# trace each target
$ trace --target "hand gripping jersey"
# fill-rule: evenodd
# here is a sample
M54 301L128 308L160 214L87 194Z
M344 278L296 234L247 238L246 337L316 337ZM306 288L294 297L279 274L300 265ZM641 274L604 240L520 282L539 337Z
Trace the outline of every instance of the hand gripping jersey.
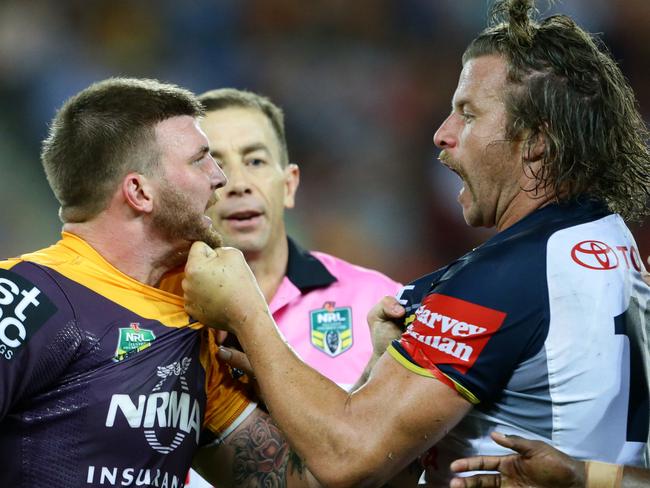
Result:
M230 428L251 408L248 400L224 367L215 362L213 333L184 314L182 297L144 285L116 270L79 237L64 233L62 241L44 250L0 263L0 459L0 486L17 488L107 486L136 486L181 487L204 428L218 435Z
M643 265L631 233L618 215L610 214L598 203L583 201L560 206L553 204L538 210L452 264L406 286L400 298L407 308L406 332L388 348L391 355L415 373L434 377L463 394L476 407L422 459L427 466L427 482L432 486L448 486L450 461L475 454L497 455L507 453L488 437L493 430L546 441L573 456L641 466L648 433L648 369L642 357L647 349L649 289L640 276Z

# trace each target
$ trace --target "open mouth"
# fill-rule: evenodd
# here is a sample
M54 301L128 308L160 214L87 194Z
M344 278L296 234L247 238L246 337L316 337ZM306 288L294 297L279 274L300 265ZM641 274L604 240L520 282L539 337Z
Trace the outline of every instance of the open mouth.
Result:
M244 211L235 212L227 216L225 220L240 222L248 221L256 218L262 215L261 212L256 211L252 210Z
M256 210L242 210L227 214L223 219L222 217L222 222L229 226L232 230L244 232L248 232L253 231L261 225L264 213Z
M206 206L206 211L211 207L216 204L219 199L216 193L217 192L213 192Z

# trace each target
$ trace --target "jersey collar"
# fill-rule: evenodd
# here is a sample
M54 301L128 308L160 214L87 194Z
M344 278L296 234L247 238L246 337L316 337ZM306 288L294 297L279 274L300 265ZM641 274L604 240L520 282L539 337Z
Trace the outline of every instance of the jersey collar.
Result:
M337 280L318 259L302 248L291 238L287 236L288 244L288 260L286 276L300 291L303 294L313 289L326 287L337 281Z

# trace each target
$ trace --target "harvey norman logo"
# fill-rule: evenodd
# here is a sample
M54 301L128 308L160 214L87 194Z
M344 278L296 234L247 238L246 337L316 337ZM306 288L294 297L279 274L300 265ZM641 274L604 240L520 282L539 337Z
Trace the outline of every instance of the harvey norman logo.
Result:
M408 327L401 344L417 362L424 357L432 364L449 364L464 372L472 366L492 335L499 329L506 317L505 313L452 297L434 293L426 297L415 313L415 319Z
M426 335L413 330L413 326L411 326L408 332L415 339L444 353L448 354L466 362L470 360L473 350L473 347L454 338L464 338L486 332L489 329L469 323L430 310L424 306L421 306L416 310L416 322L425 325L428 328L440 331L443 335ZM445 335L452 335L454 338L444 336Z
M130 428L143 429L144 436L151 448L160 453L167 454L175 450L193 430L198 445L201 427L201 414L199 402L190 396L185 374L191 362L191 358L184 357L181 361L157 368L157 374L160 380L148 395L138 395L136 400L127 394L116 394L112 396L105 424L109 428L114 427L117 419L125 419ZM181 385L181 391L162 391L164 385L169 381L175 383L174 378L178 378ZM159 440L160 434L171 429L174 434L172 441L165 445Z
M482 333L486 331L487 327L482 327L453 318L439 313L433 312L421 305L416 312L416 320L430 328L435 329L437 324L443 333L449 333L453 336L460 337L466 337Z

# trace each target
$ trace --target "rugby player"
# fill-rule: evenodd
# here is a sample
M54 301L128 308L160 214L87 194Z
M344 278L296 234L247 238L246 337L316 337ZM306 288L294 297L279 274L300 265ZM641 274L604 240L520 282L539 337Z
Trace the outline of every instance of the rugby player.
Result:
M489 440L493 430L541 439L577 458L641 465L648 436L648 378L642 365L650 293L642 278L643 265L631 233L623 221L645 217L650 183L650 157L646 143L648 134L632 91L615 62L600 43L563 14L535 21L532 0L502 0L495 2L492 23L467 47L451 113L434 135L441 161L460 176L464 184L458 199L468 225L496 227L497 235L451 264L406 286L400 298L406 308L405 333L387 349L364 386L350 395L297 359L279 334L264 299L241 253L233 249L215 249L198 242L192 246L183 284L188 312L206 324L235 332L247 354L271 414L316 478L328 486L379 486L425 451L426 477L430 486L445 486L453 476L448 465L455 459L479 454L502 454L507 451Z

